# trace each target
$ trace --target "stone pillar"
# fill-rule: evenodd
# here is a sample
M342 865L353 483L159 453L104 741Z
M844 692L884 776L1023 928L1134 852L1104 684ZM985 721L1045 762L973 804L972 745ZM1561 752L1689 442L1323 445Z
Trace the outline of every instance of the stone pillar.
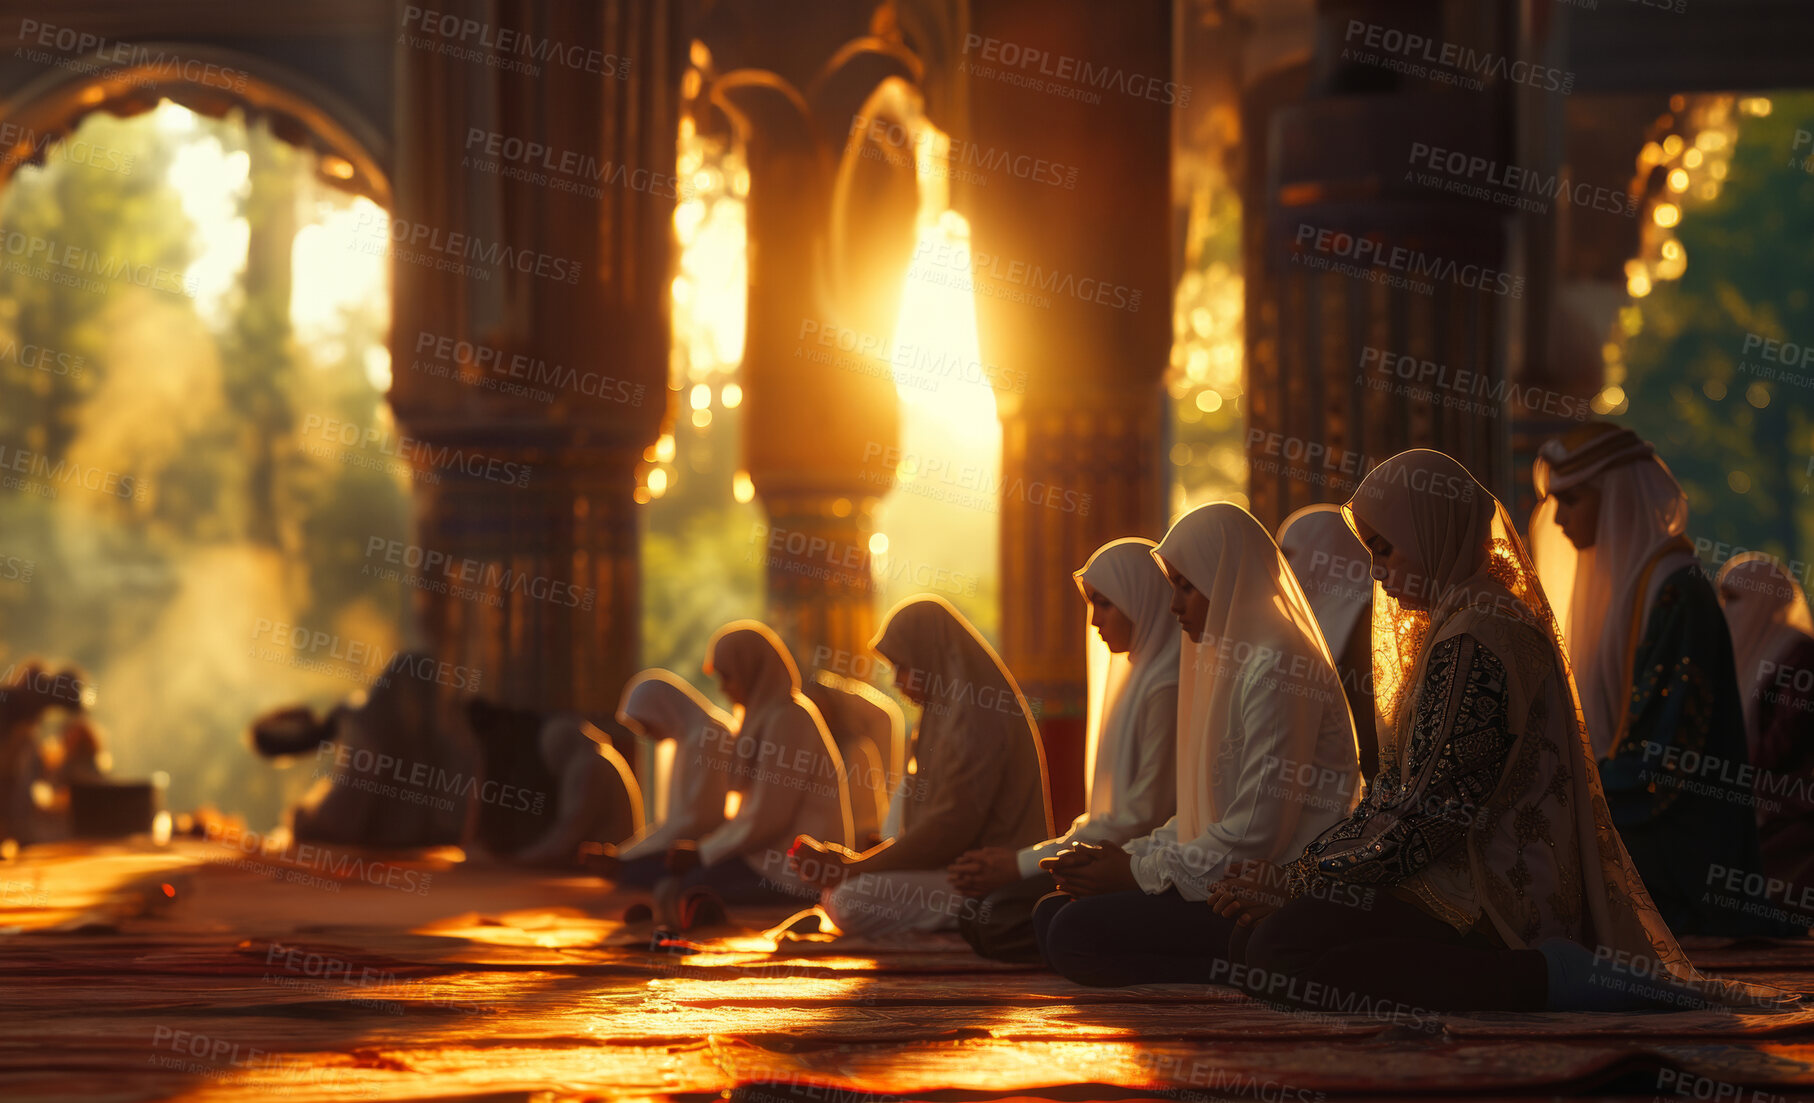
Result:
M1085 687L1084 610L1071 575L1102 542L1129 535L1160 537L1165 523L1161 445L1165 396L1160 383L1171 345L1170 166L1171 110L1190 96L1172 77L1172 5L1166 0L1127 0L1111 5L1053 5L1035 0L973 0L960 68L968 75L969 140L976 149L1023 154L1078 168L1074 186L997 172L962 193L961 208L971 221L981 359L1026 382L1025 394L997 391L1003 430L1001 529L1002 653L1027 695L1038 701L1055 817L1063 823L1082 809Z
M893 486L899 404L887 357L915 235L917 191L913 168L863 156L846 141L858 116L896 117L891 103L907 93L916 67L898 50L852 43L815 78L811 105L788 80L770 70L742 69L714 78L710 94L743 139L748 166L749 300L742 378L744 463L774 529L767 543L767 617L806 669L821 652L864 655L878 618L870 552L874 507Z
M1510 485L1509 424L1501 405L1510 364L1517 361L1525 269L1507 245L1515 207L1451 191L1449 174L1413 160L1413 145L1466 153L1500 165L1512 163L1509 91L1487 79L1479 91L1403 74L1385 63L1401 56L1367 42L1367 28L1378 26L1402 41L1407 34L1497 55L1508 48L1491 13L1425 0L1403 5L1369 0L1325 0L1320 7L1308 99L1272 115L1264 193L1247 197L1246 210L1265 219L1265 237L1248 261L1248 447L1252 509L1269 528L1306 503L1345 500L1371 466L1408 447L1430 447L1450 453L1502 498ZM1406 379L1381 363L1403 355L1435 366L1421 378ZM1454 188L1487 187L1489 182L1458 174Z
M678 5L665 0L611 0L596 4L448 0L438 11L492 28L486 40L553 41L563 48L532 61L520 54L496 54L494 64L439 52L442 44L473 46L406 23L396 42L398 143L390 230L394 296L392 403L405 432L428 449L484 459L436 467L442 479L419 493L415 532L423 565L400 568L427 583L417 590L421 619L438 657L482 672L481 693L512 705L610 715L637 660L639 630L637 519L632 497L640 454L659 434L667 390L670 242L677 107L686 40Z

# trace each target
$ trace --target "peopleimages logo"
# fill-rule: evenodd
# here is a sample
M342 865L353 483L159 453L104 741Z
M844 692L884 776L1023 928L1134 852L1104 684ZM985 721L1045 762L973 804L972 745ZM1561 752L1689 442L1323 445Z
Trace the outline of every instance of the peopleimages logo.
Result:
M84 31L27 18L21 20L17 38L22 45L15 49L13 57L41 64L52 65L78 72L94 72L108 66L129 66L142 72L131 80L131 87L147 87L162 81L180 81L236 92L245 92L250 77L246 71L158 51ZM70 56L57 56L30 46L49 47Z
M868 117L860 114L853 117L849 138L865 138L872 144L864 148L863 155L894 158L878 147L891 146L900 151L900 166L916 165L930 172L948 174L954 166L1075 190L1079 172L1077 167L1028 154L987 147L957 137L949 138L949 148L943 157L936 156L934 135L931 130L922 131L917 138L909 128L891 119ZM960 177L984 187L988 177L976 172L966 172Z
M1025 83L1032 74L1069 85L1117 92L1133 97L1180 107L1189 106L1191 87L1156 77L1130 73L1120 68L1096 65L1089 61L976 34L967 34L964 49L966 56L977 51L983 60L1006 70L1001 76L1018 78L1017 83ZM1033 90L1060 92L1065 90L1040 81ZM979 75L994 76L996 72L992 69Z
M1629 218L1638 216L1641 207L1626 191L1580 182L1571 185L1564 174L1547 175L1534 170L1459 151L1413 142L1410 148L1406 180L1445 191L1538 213L1547 213L1548 203L1537 200L1561 200L1582 208L1598 210Z
M360 213L354 227L358 248L369 254L383 253L385 244L403 248L396 259L428 264L438 269L488 278L488 273L452 259L438 260L412 252L417 248L447 258L460 258L496 268L511 270L576 285L583 270L578 262L504 244L402 218L392 218L381 210L372 209Z
M483 370L482 383L488 389L551 400L555 390L641 407L647 386L593 371L583 371L522 353L506 354L503 349L428 331L419 331L415 346L416 354L426 354L433 359L413 361L414 368L443 378L459 367Z
M122 175L131 175L136 162L133 156L83 139L47 133L41 134L31 128L10 122L0 125L0 146L14 151L0 159L0 164L11 166L23 164L37 151L49 146L47 157Z
M609 160L602 161L581 151L551 147L543 143L476 127L468 129L462 166L537 185L598 198L604 193L599 185L604 184L684 202L694 197L696 187L673 176Z
M512 28L499 28L471 18L405 4L402 24L443 40L440 44L406 35L398 43L418 48L438 47L438 52L462 60L478 61L501 69L516 70L532 76L540 75L539 62L555 62L572 69L621 80L630 78L631 60L616 55L551 38L540 38Z
M1404 246L1390 246L1377 238L1301 223L1296 231L1294 260L1308 250L1349 261L1364 274L1369 269L1383 269L1412 278L1419 277L1447 282L1472 290L1480 290L1522 299L1525 278L1474 263L1464 264Z

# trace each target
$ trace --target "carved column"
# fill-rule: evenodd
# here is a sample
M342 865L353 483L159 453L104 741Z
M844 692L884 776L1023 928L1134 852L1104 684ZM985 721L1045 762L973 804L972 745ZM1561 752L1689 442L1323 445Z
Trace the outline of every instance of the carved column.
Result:
M405 25L396 42L398 135L391 241L395 305L392 403L409 437L484 462L441 463L418 499L417 558L438 557L436 567L404 565L402 572L431 582L417 591L423 623L440 658L482 671L484 693L513 705L612 714L623 682L636 667L639 632L637 521L632 498L639 455L657 437L667 392L669 275L676 113L686 37L670 0L610 0L597 4L449 1L438 10L491 28L487 40L558 44L536 58L447 39L432 27Z
M1464 153L1504 167L1516 161L1510 139L1511 94L1488 78L1479 91L1400 72L1396 63L1407 59L1382 45L1414 35L1496 56L1513 47L1498 36L1497 4L1480 10L1428 0L1412 4L1329 0L1321 4L1308 99L1273 115L1264 194L1248 197L1247 210L1265 219L1265 239L1248 264L1250 494L1255 514L1270 527L1303 504L1346 499L1369 468L1406 447L1430 447L1452 454L1501 497L1510 487L1508 419L1501 408L1523 305L1523 267L1506 246L1515 207L1465 193L1495 189L1484 175L1435 169L1414 157L1414 146ZM1386 355L1434 365L1441 372L1408 379L1382 364ZM1431 63L1426 67L1468 78L1471 70Z
M1171 342L1170 147L1172 105L1189 100L1172 76L1172 5L1164 0L1129 0L1111 5L1053 5L1035 0L973 0L960 68L968 75L969 131L963 136L980 150L1005 150L1079 168L1074 188L999 172L963 192L962 208L971 221L982 359L1027 382L1024 395L997 391L1003 430L1001 521L1002 651L1026 693L1038 701L1056 818L1063 822L1082 809L1085 677L1083 609L1071 575L1102 542L1128 535L1160 536L1165 522L1161 449L1164 394L1160 384Z
M802 92L775 71L743 68L714 79L710 94L743 139L750 172L748 219L750 270L748 322L741 376L745 394L742 445L748 472L773 528L767 544L767 617L805 666L818 648L864 655L878 616L869 547L875 506L893 485L899 402L884 350L892 344L904 273L914 245L917 190L913 169L863 157L846 140L858 116L897 117L894 101L907 94L918 66L906 53L878 40L863 39L846 43ZM827 332L849 337L824 346L815 338Z

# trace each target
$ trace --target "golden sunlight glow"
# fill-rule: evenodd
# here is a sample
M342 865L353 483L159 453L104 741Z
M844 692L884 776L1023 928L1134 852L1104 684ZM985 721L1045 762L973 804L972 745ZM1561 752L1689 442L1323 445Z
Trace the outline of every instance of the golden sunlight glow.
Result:
M868 548L872 555L883 556L887 554L889 547L889 540L886 534L881 532L873 533L868 542Z
M658 467L653 469L648 473L647 486L651 496L658 498L666 491L669 480L667 471L663 468Z
M739 470L733 477L732 487L734 500L740 504L751 502L755 495L755 491L752 478L748 472Z
M988 381L1001 366L983 364L973 290L928 279L926 272L908 269L892 346L900 405L900 450L905 458L897 466L898 486L879 503L874 515L878 529L894 534L889 540L891 563L933 564L978 580L993 580L998 573L999 513L993 508L955 508L938 496L910 489L922 457L937 457L948 471L962 472L967 485L995 488L1000 482L1002 437L995 392ZM949 204L948 155L951 140L921 115L911 121L919 203L917 256L970 256L970 227ZM952 599L986 634L993 631L997 616L992 585ZM879 563L884 605L918 591L912 570L898 571ZM962 372L914 371L920 365L964 365Z
M1658 227L1670 228L1678 224L1680 220L1680 208L1672 203L1661 203L1653 210L1653 220Z
M353 197L350 202L333 203L335 196L314 203L317 220L298 231L292 247L291 321L299 341L306 346L321 346L333 341L345 329L344 310L355 305L389 300L389 266L384 256L361 249L361 241L370 237L358 227L371 225L373 219L385 217L382 209L363 197ZM366 373L374 386L387 391L392 377L389 351L379 344L367 358Z
M237 284L245 266L251 227L237 213L239 202L248 189L250 158L244 151L225 152L219 140L211 136L183 145L172 159L166 177L171 188L179 195L184 213L192 223L197 253L184 278L195 288L196 311L214 327L226 324L225 297ZM193 116L187 109L165 100L157 109L158 124L178 132L195 130Z
M675 343L684 348L688 384L706 384L712 375L732 372L742 362L746 322L748 289L746 204L726 180L748 175L739 151L725 150L709 163L706 143L684 126L676 168L686 198L675 207L674 222L679 245L679 273L673 281Z
M727 821L735 817L741 803L741 793L734 790L726 793L724 808L724 816Z

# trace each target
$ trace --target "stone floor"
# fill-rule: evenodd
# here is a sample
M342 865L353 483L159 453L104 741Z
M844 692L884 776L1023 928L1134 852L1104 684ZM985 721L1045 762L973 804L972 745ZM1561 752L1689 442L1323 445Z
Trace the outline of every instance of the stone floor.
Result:
M619 923L626 902L589 879L536 878L432 855L412 857L293 851L278 859L191 840L166 846L33 848L0 871L0 1100L556 1100L589 1098L811 1100L1030 1098L1309 1101L1350 1096L1417 1100L1565 1098L1736 1100L1814 1099L1814 1012L1777 1014L1310 1016L1271 1009L1225 988L1179 985L1117 990L1083 989L1043 971L985 963L953 939L905 948L766 939L758 927L678 954L652 951L648 929ZM1750 943L1696 948L1694 957L1711 970L1814 992L1814 944ZM749 918L778 924L782 911Z

